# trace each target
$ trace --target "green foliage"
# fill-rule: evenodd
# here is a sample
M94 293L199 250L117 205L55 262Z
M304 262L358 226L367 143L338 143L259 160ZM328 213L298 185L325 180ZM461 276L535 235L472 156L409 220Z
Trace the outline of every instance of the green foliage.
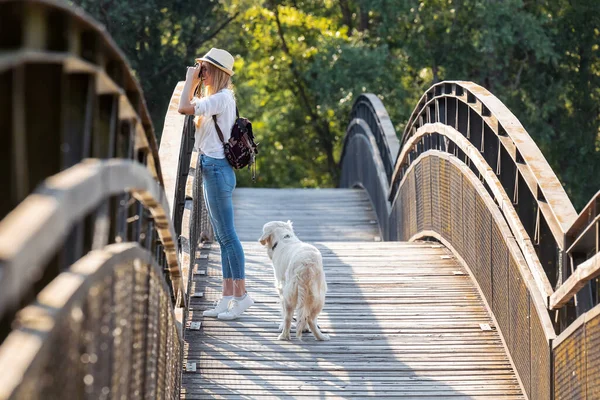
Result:
M78 0L97 18L103 22L127 55L140 78L155 122L161 119L176 81L183 79L186 64L212 46L226 48L236 56L236 91L242 114L252 119L260 144L258 185L274 187L321 187L337 185L339 153L351 106L361 92L373 92L381 98L400 134L418 99L431 84L441 80L470 80L482 85L502 100L519 119L540 147L577 207L581 207L600 187L600 10L596 0L500 0L234 0L181 2L131 1L118 3L106 0ZM250 173L238 174L240 185L250 184Z
M165 114L173 90L177 82L185 78L186 66L193 65L195 56L203 55L206 51L206 42L213 38L236 13L229 14L219 6L217 2L210 0L180 1L138 0L119 1L110 0L75 0L71 2L82 7L98 21L103 24L126 56L143 88L145 99L158 136L161 132Z

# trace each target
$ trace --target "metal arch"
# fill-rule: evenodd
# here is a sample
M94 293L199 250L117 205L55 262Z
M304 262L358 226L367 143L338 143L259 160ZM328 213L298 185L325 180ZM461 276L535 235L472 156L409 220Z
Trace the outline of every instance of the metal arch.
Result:
M142 90L124 55L104 27L85 14L80 8L52 0L31 0L27 1L7 0L0 0L0 7L19 9L23 10L21 41L18 49L4 49L0 58L0 72L33 63L55 64L63 66L64 73L69 74L83 73L95 76L97 84L97 94L113 94L119 96L119 120L132 120L136 125L136 149L147 149L149 156L147 163L154 176L162 184L162 175L158 155L158 148L151 119L147 109ZM50 47L47 36L48 30L58 30L65 38L58 48ZM49 15L57 13L62 16L63 25L52 24Z
M367 93L359 96L354 103L351 113L350 120L352 121L356 119L364 120L369 127L375 138L379 152L385 168L388 183L392 177L393 168L395 160L400 149L400 145L394 127L384 106L380 99L375 94ZM344 143L340 160L344 159L346 144L346 139Z
M114 269L123 264L139 260L159 278L163 273L162 269L154 260L152 254L135 243L127 243L111 244L100 250L94 250L79 260L66 271L59 275L38 294L37 301L23 309L17 314L18 328L11 332L4 342L0 354L0 367L6 373L0 374L0 399L9 399L19 393L22 387L33 380L29 385L36 387L38 391L43 389L43 377L35 375L48 366L50 370L57 360L49 359L43 355L52 351L56 341L61 339L61 320L72 318L74 308L84 306L94 284L102 282L105 278L113 274ZM167 363L172 365L163 366L163 373L172 368L180 369L183 345L182 327L177 325L172 303L166 310L169 314L167 328L174 331L178 345L174 346L169 352L179 349L179 353L166 358ZM170 302L169 289L163 279L157 279L158 287L166 302ZM78 358L72 360L65 355L64 359L75 363L71 368L83 370L87 365ZM68 397L76 394L62 392L67 388L55 387L54 390ZM155 332L156 340L167 342L167 338L160 336L159 332ZM134 368L133 360L127 358L125 367ZM170 395L176 396L179 392L179 387L172 387ZM158 382L161 378L156 369L154 377ZM156 331L160 328L155 325L146 326ZM82 335L80 341L72 346L80 346L84 340ZM82 380L73 384L79 386L84 384ZM66 374L74 372L69 369ZM75 381L74 374L70 379ZM103 371L105 375L110 371ZM153 385L146 385L146 389ZM149 298L143 301L150 302Z
M385 162L377 145L377 140L371 129L365 120L361 119L353 119L350 123L347 129L347 139L345 143L345 148L353 148L353 141L359 137L364 137L371 146L373 150L373 161L375 162L378 171L377 178L381 186L387 190L387 187L389 183L385 171ZM387 210L389 213L389 206Z
M454 81L445 81L432 86L421 98L417 106L414 110L402 136L401 144L403 147L409 137L413 135L415 130L415 125L422 125L426 121L419 120L431 105L437 105L440 98L454 98L466 105L480 116L485 124L493 131L504 148L517 166L547 222L559 247L564 250L564 234L575 220L577 215L573 206L558 179L546 161L540 150L518 120L500 100L484 88L472 82ZM395 170L394 180L399 171ZM458 125L458 117L454 122ZM436 120L427 122L440 122Z
M400 169L404 166L410 167L416 160L411 163L407 161L412 148L422 140L424 136L431 134L440 134L449 139L464 152L486 183L505 218L523 254L540 292L543 296L547 307L548 299L552 294L553 290L533 246L532 241L522 224L512 204L495 173L489 166L477 148L456 129L440 123L429 123L420 127L408 140L403 147L396 164ZM403 175L407 174L408 170Z
M381 155L375 136L367 122L362 119L355 118L349 124L344 144L345 156L342 160L342 173L340 181L340 185L344 187L354 187L358 184L367 191L376 213L381 233L385 239L388 239L388 217L392 207L387 199L389 183L384 167L385 163ZM364 165L357 160L369 160L369 166ZM352 169L354 173L348 174L348 169ZM363 154L368 151L368 155Z
M157 230L164 247L175 298L181 298L184 305L186 297L183 289L181 268L177 257L176 238L169 216L169 209L163 190L143 165L129 161L113 159L104 161L88 160L47 179L34 193L28 197L0 223L0 257L5 274L2 284L2 300L0 304L0 313L20 297L15 294L25 289L31 279L39 273L40 265L47 261L69 232L74 223L81 219L96 207L104 199L112 195L128 192L132 194L149 209L155 220ZM33 245L37 248L35 252L26 250Z
M430 237L438 238L451 249L458 259L464 261L476 282L489 310L493 312L516 371L527 395L532 398L550 398L551 388L551 345L556 336L547 308L544 296L540 291L504 218L488 190L470 167L460 159L446 152L435 150L428 150L418 156L408 168L405 176L399 186L401 202L396 200L394 207L401 214L400 218L408 228L403 228L403 240L414 240ZM449 198L452 192L442 190L428 198L405 194L415 192L415 175L419 169L430 171L431 176L446 173L448 178L445 185L450 185L454 176L462 177L463 186L462 191L463 196L471 196L476 201L470 205L466 203L461 207L455 208L446 202L446 212L457 213L458 219L453 217L447 221L450 225L446 230L437 231L434 223L420 227L414 220L419 220L418 210L428 208L427 201L432 205L436 196L441 206L444 197ZM478 237L486 231L498 233L483 235L490 245L479 247L477 243L470 242L476 249L476 259L472 258L461 243L475 235L466 233L476 231ZM416 202L414 206L401 204L411 200ZM465 228L456 230L455 222ZM497 256L504 251L504 258ZM422 164L430 166L426 170ZM482 254L485 249L487 257Z

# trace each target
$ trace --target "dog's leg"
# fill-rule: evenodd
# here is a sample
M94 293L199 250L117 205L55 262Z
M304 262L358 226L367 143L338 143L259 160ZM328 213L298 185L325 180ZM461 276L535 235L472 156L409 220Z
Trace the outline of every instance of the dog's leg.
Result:
M310 329L317 340L324 341L326 341L330 340L330 339L329 335L322 333L319 328L317 323L316 318L312 319L309 319L308 322Z
M278 328L278 332L283 332L284 327L285 311L283 296L283 291L280 285L277 285L277 290L279 295L281 310L280 309L281 318L281 322Z
M280 340L290 340L290 335L291 323L293 315L294 308L289 303L284 301L283 307L284 309L284 318L283 322L282 331L278 338Z

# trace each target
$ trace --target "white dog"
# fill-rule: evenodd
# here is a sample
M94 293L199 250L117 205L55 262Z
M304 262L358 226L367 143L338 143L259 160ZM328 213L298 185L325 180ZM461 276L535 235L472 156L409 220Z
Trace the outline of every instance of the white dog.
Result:
M281 333L277 339L282 340L289 340L292 319L295 310L297 315L296 336L301 341L303 330L308 326L317 340L329 340L329 336L321 332L317 323L317 318L324 305L327 288L321 254L317 248L298 239L294 233L291 222L272 221L265 224L263 228L263 235L259 240L261 244L267 246L268 254L273 263L275 279L275 284L281 300L283 321L280 327Z

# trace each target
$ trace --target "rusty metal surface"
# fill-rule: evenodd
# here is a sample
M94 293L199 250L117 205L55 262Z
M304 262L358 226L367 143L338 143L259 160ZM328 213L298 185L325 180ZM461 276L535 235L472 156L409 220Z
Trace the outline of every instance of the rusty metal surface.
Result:
M554 369L555 393L555 400L580 399L586 399L586 387L585 383L587 378L585 364L585 345L584 326L582 325L571 334L568 340L566 340L554 349Z
M508 248L504 240L501 232L497 225L492 224L491 239L491 248L492 274L491 278L493 283L493 296L491 304L494 315L496 319L501 327L509 327L510 315L509 305L512 299L509 294L509 275ZM507 344L511 342L510 333L510 329L505 329L503 332Z
M553 377L551 373L552 369L551 362L551 352L549 348L548 343L545 337L545 331L541 323L540 313L547 311L533 306L529 308L531 312L530 323L530 349L531 381L530 400L544 400L552 398L552 391Z
M531 355L530 346L530 330L529 326L530 310L530 299L526 284L514 259L510 259L509 266L509 292L511 297L511 301L509 305L509 313L510 319L509 323L510 337L511 341L508 343L510 351L526 391L530 394L531 381L530 370ZM547 352L550 348L547 344Z
M555 380L554 395L555 399L569 399L573 398L596 399L600 392L600 346L600 305L596 305L594 308L580 316L563 332L557 338L553 343Z
M449 190L450 198L450 208L452 232L452 243L457 251L462 254L464 251L464 245L470 246L473 244L464 241L464 232L463 217L464 213L463 204L463 176L453 171L450 175L450 186Z
M439 196L439 184L440 180L439 175L439 158L427 158L430 165L431 185L431 201L430 199L432 214L432 230L437 232L441 232L441 216Z
M600 317L596 316L591 318L586 324L586 339L585 343L586 363L586 375L587 377L586 386L588 398L593 399L600 398Z
M441 233L447 240L452 241L452 235L453 233L452 226L450 196L450 167L448 164L447 160L441 159L439 161L439 172L438 176L439 182L438 190L439 194L439 200L441 223ZM420 203L417 207L421 207Z

